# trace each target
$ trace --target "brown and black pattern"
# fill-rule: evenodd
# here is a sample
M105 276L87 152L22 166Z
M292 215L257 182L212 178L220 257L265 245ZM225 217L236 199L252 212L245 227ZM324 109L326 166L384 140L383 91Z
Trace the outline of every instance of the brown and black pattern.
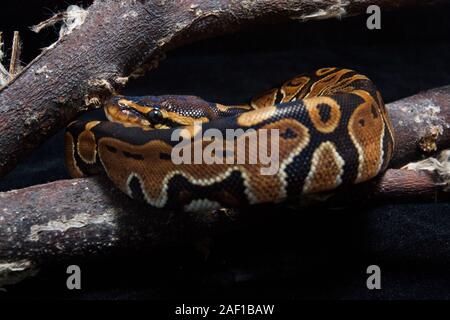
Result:
M192 96L177 96L115 97L104 107L109 121L75 122L69 125L66 135L66 160L69 173L75 177L105 172L117 187L134 199L141 200L157 208L171 208L194 211L281 201L291 197L332 190L344 185L362 182L372 178L386 168L393 154L394 140L392 127L380 94L368 78L352 70L336 68L322 68L312 73L298 76L242 105L230 106L207 102L200 98ZM206 151L210 142L193 140L201 132L192 124L202 122L203 131L214 128L224 135L227 129L241 129L242 133L237 135L229 144L223 144L223 151L226 157L223 163L203 164L174 164L171 154L178 141L171 141L172 132L180 126L185 129L185 135L191 139L188 145L192 152L196 147ZM237 146L260 136L264 130L278 129L279 169L274 175L262 175L260 169L264 166L260 163L235 164L239 155L233 152ZM247 142L245 153L246 160L255 155L255 151ZM269 135L268 149L273 137Z

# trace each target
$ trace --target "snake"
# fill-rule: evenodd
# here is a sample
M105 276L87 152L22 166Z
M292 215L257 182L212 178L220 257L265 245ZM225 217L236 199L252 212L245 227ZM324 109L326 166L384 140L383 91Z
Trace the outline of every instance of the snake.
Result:
M135 200L144 202L156 209L170 209L195 212L220 208L239 208L257 204L276 203L313 194L331 192L372 179L387 168L395 147L394 131L380 92L368 77L353 70L335 67L327 67L299 75L254 97L247 103L232 105L209 102L197 96L170 95L148 96L129 96L115 95L104 104L105 120L76 120L67 126L65 134L65 161L70 177L77 178L104 173L122 191ZM276 153L277 165L272 172L263 174L263 169L269 167L260 154ZM199 155L209 154L222 161L208 162L195 158L195 150L200 151ZM258 148L252 147L252 143L259 143ZM206 140L205 132L212 132ZM174 162L174 154L180 156Z

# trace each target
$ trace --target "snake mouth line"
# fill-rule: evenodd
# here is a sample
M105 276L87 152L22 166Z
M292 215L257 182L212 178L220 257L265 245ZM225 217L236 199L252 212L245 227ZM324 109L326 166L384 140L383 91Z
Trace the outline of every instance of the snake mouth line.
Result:
M184 116L175 112L166 109L168 106L150 105L147 103L141 103L126 99L123 97L117 98L115 97L104 106L106 116L110 121L122 124L127 127L134 126L140 127L146 130L161 129L167 129L189 125L192 125L195 121L208 122L208 118L202 117Z
M145 116L134 109L122 104L106 104L104 108L105 114L108 120L112 122L119 123L127 127L140 127L144 129L152 129L151 123L145 118Z

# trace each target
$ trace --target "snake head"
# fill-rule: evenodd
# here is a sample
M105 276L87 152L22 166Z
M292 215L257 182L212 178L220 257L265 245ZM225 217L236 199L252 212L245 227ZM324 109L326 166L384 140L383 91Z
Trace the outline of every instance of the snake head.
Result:
M207 122L218 117L214 112L213 104L195 96L184 96L165 95L161 96L114 96L106 103L104 109L108 120L120 123L127 126L141 127L148 130L155 129L166 129L179 126L191 125L195 122Z

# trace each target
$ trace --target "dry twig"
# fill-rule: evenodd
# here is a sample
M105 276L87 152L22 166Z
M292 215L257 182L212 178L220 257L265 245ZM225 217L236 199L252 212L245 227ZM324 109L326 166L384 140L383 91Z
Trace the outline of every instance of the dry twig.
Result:
M14 77L16 75L20 72L22 68L21 67L20 59L22 47L20 39L19 31L15 31L14 33L12 49L11 57L10 61L9 72L10 79L11 81Z

